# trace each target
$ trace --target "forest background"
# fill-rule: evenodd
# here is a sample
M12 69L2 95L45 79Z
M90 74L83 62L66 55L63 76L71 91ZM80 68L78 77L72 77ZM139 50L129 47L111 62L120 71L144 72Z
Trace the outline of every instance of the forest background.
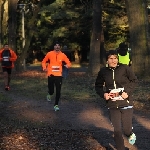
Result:
M116 49L121 42L127 42L129 47L132 51L133 69L137 75L139 80L139 85L136 89L133 95L135 100L134 105L134 116L133 121L134 131L137 136L137 140L136 145L132 146L131 150L144 150L149 149L150 145L149 139L150 123L149 119L150 97L149 93L150 85L150 78L146 78L149 74L150 47L149 13L149 1L147 0L69 0L8 0L0 0L0 48L7 41L11 48L15 50L18 56L16 64L16 72L12 73L11 90L8 92L3 89L3 75L1 71L0 76L0 114L1 118L0 125L0 149L10 149L15 150L19 149L32 150L45 149L65 150L72 149L85 150L107 149L110 143L113 147L113 134L109 119L105 105L105 101L99 98L94 89L95 76L99 70L105 63L104 50ZM53 110L53 101L49 103L46 101L47 89L47 79L45 72L41 71L41 67L33 65L36 60L40 62L44 56L48 51L53 49L53 41L58 40L62 43L62 49L66 45L72 54L72 64L77 63L79 65L85 62L88 64L88 70L86 67L76 68L71 68L67 80L63 80L62 95L60 105L60 112L56 113ZM29 65L26 69L25 65Z
M72 55L71 61L79 63L88 62L88 73L95 76L101 67L105 65L105 50L116 49L121 42L126 42L132 52L132 57L133 63L132 68L138 76L143 77L149 75L150 53L150 48L149 11L149 0L73 0L49 0L51 1L43 0L2 0L0 3L0 47L3 47L3 43L9 43L10 47L16 51L18 58L16 65L16 69L17 71L25 69L26 64L33 64L36 60L40 62L48 51L53 49L53 42L57 40L62 43L62 50L65 45Z

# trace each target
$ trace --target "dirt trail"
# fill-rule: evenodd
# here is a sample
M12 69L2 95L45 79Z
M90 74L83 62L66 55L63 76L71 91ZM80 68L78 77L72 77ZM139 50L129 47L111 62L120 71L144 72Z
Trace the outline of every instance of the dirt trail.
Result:
M94 101L94 99L85 102L77 101L72 101L70 102L62 97L60 103L60 111L56 113L53 109L54 101L48 102L44 99L39 101L21 96L16 96L13 91L9 91L7 96L13 100L10 102L0 102L1 129L0 130L1 133L0 138L0 150L21 150L21 148L17 145L22 145L23 150L69 150L97 150L114 149L113 134L113 129L110 123L107 109L103 103ZM134 131L137 136L137 140L134 146L128 144L127 140L125 140L126 146L131 150L150 150L150 139L149 135L150 131L150 114L145 112L139 111L134 111L134 116L133 123ZM17 138L21 138L20 140L24 139L23 143L24 145L17 142ZM15 141L15 146L8 143L12 140ZM0 94L4 94L6 93L1 87ZM4 145L11 147L12 148L4 148ZM19 137L15 137L16 133ZM24 137L23 139L23 135L27 135ZM29 140L31 137L31 141Z
M8 118L10 119L14 118L26 122L33 122L36 124L47 124L47 126L51 127L54 129L64 131L62 130L87 131L92 135L91 141L88 143L92 144L99 145L99 147L114 147L108 145L114 145L112 135L113 137L113 133L112 131L113 129L110 123L107 110L105 107L100 105L100 103L88 102L70 102L63 100L63 96L60 103L60 111L58 112L54 112L53 107L53 100L52 102L48 102L45 100L37 101L20 97L15 97L11 92L9 96L13 97L14 101L13 101L7 105L3 111L3 115ZM134 147L126 143L128 148L129 146L131 150L149 150L150 148L149 136L150 130L150 119L149 114L144 113L140 112L134 112L134 118L133 122L134 130L137 136L137 141ZM2 109L2 105L0 105L1 107L1 111Z

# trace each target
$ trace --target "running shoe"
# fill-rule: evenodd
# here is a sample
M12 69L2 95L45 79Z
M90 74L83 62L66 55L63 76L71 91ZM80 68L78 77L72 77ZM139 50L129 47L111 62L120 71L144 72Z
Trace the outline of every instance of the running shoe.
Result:
M47 101L51 101L51 95L49 93L47 96Z
M8 91L10 90L10 87L9 86L5 86L5 90Z
M55 105L54 108L55 111L59 111L59 109L58 105Z
M136 136L133 132L128 139L128 140L131 145L135 145L134 144L136 140Z

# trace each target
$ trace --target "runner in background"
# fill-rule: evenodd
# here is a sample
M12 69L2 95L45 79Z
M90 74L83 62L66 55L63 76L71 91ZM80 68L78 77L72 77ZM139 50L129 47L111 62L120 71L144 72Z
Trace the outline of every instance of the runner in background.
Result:
M4 77L5 90L7 91L10 90L10 84L12 69L14 66L14 62L16 61L17 57L16 53L11 49L9 47L7 43L6 45L5 43L4 48L3 47L0 51L0 60L1 64Z
M65 54L61 52L61 46L59 42L55 42L54 45L54 50L47 53L45 57L42 62L43 71L45 71L47 72L48 80L48 91L47 100L50 101L51 101L51 98L54 93L54 85L56 88L56 95L55 99L54 108L55 111L59 111L59 109L58 105L61 93L62 79L62 70L63 60L66 64L65 65L66 68L70 68L71 64L70 60L69 60Z
M131 66L132 62L131 52L129 53L128 49L128 45L124 42L119 44L119 48L117 50L119 58L119 63L124 64Z

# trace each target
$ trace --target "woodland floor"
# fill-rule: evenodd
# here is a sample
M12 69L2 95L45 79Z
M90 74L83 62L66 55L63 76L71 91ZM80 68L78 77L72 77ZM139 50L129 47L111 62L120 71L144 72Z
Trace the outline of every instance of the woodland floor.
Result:
M115 147L113 139L113 129L109 120L108 110L105 106L105 102L95 94L94 87L95 77L89 77L85 72L87 67L77 68L71 68L67 79L63 80L62 93L61 99L59 104L60 108L60 112L55 112L53 109L54 99L50 102L46 102L47 86L47 79L44 72L42 72L40 67L29 67L27 71L20 73L13 72L10 91L5 91L3 85L3 80L2 73L0 73L0 118L1 116L0 125L0 150L115 150ZM137 137L136 144L133 146L128 143L126 137L125 140L126 146L131 150L150 150L150 83L148 78L146 81L140 81L139 85L136 89L134 94L135 100L133 123L133 130Z

